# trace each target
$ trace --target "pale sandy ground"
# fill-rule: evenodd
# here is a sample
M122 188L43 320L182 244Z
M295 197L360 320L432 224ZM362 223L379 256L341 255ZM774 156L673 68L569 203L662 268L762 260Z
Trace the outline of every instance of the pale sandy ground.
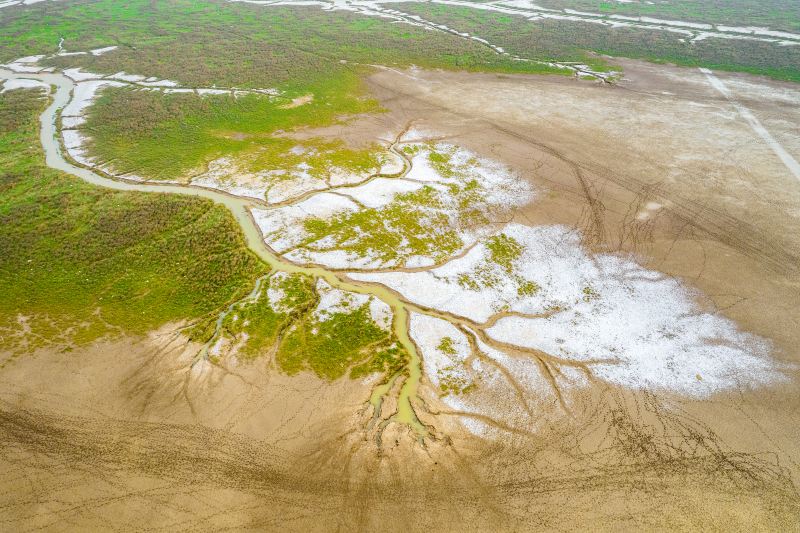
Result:
M451 414L422 415L438 436L422 449L410 435L389 426L380 451L367 427L370 383L342 380L331 385L309 376L283 377L267 359L189 373L187 364L193 351L165 330L147 339L116 341L69 353L43 353L18 359L0 370L0 530L113 528L128 530L432 530L631 529L800 530L800 409L797 379L765 389L733 391L700 401L598 385L574 396L567 415L556 405L539 405L541 422L534 428L515 428L499 441L487 442L466 434ZM598 251L633 252L645 266L679 277L706 293L708 307L718 309L745 329L774 341L776 359L800 364L800 182L701 72L625 61L626 79L617 88L560 78L382 71L369 78L370 87L389 112L314 134L344 135L351 142L383 136L413 121L418 128L443 132L465 147L508 164L544 191L534 203L518 212L516 221L529 224L560 223L581 228L587 245ZM794 159L800 158L800 87L740 75L718 74L741 106L746 106ZM443 409L435 391L423 381L422 395L432 413Z

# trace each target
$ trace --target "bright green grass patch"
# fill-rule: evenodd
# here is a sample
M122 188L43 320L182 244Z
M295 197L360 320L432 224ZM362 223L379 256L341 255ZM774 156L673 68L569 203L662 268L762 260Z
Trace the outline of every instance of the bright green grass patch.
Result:
M384 149L376 145L363 149L354 149L346 146L344 142L338 139L329 140L317 138L302 141L281 137L272 137L259 144L253 155L253 159L247 162L248 170L257 171L266 168L285 173L281 176L288 178L302 165L305 173L312 177L323 180L329 178L334 172L341 171L357 175L364 176L378 172L388 157Z
M308 141L303 143L314 153L292 155L290 149L301 143L285 138L273 137L274 132L291 130L300 126L309 127L329 125L337 121L339 116L378 111L377 102L363 96L357 76L350 72L343 72L320 85L305 88L315 96L309 103L295 107L286 107L286 100L254 95L236 97L221 95L171 94L122 88L109 89L103 92L91 109L82 130L90 137L89 152L101 160L112 161L116 171L133 172L154 179L175 179L202 172L210 161L225 156L241 157L252 172L264 169L277 170L304 161L322 174L329 168L339 165L353 171L380 166L373 150L350 150L340 142Z
M38 139L38 115L47 103L35 92L18 90L0 95L0 294L0 350L27 351L46 345L68 346L90 342L105 335L125 332L141 334L167 323L208 315L245 294L257 276L264 272L264 266L247 248L238 227L226 208L198 198L167 195L115 192L90 185L45 167Z
M490 253L490 260L502 267L508 273L513 272L514 263L521 257L523 250L522 245L514 238L501 233L486 240L486 246Z
M237 350L237 356L250 359L266 354L280 342L281 335L298 319L312 311L319 299L314 288L313 280L305 276L296 275L290 276L282 276L272 275L268 281L268 286L264 287L253 302L247 302L237 306L226 317L223 323L225 334L241 343ZM267 287L280 293L281 298L274 302L268 297Z

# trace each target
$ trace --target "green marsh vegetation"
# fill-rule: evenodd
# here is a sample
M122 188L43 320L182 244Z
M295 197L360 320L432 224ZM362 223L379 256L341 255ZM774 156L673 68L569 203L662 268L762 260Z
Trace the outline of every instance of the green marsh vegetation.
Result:
M472 391L477 387L476 383L469 380L458 372L462 369L455 365L450 365L437 371L437 376L439 383L440 395L443 397L451 395L458 395L467 394Z
M334 73L352 69L352 65L340 62L397 66L417 65L422 67L505 72L525 72L542 71L542 66L524 64L496 54L483 45L445 33L343 11L323 11L316 7L261 6L212 0L168 0L157 2L146 0L78 0L65 3L49 2L0 11L0 60L5 61L28 55L55 53L61 36L67 51L78 51L118 44L118 49L100 56L67 56L51 60L58 66L81 66L91 71L110 74L121 71L175 80L190 86L212 86L261 88L277 87L290 93L302 94L306 86L323 83Z
M38 116L47 104L40 91L16 90L0 95L0 292L0 350L13 354L28 353L40 347L71 349L103 338L126 334L144 334L167 323L188 321L196 323L187 333L191 339L202 342L212 335L218 315L232 302L242 301L223 319L223 330L246 339L238 353L242 358L255 358L275 350L281 369L291 374L307 370L329 380L349 373L356 378L375 372L393 375L403 370L409 357L390 331L373 322L367 305L334 313L323 320L312 314L320 298L309 276L271 274L268 285L281 297L272 303L263 287L254 302L244 301L258 278L267 274L267 267L246 248L242 234L227 209L202 198L175 195L117 192L89 185L45 166L38 138Z
M264 149L261 157L249 158L254 164L273 165L278 144L267 139L273 132L328 125L349 116L379 111L376 102L368 98L361 80L372 64L502 72L543 72L566 74L557 68L516 61L497 54L482 45L452 35L342 11L331 12L313 8L266 7L220 1L79 0L67 3L48 2L0 11L0 60L12 60L25 55L55 53L61 36L66 50L78 51L115 44L120 48L99 56L87 55L55 57L47 61L60 68L80 66L91 72L110 74L120 71L174 80L191 87L277 88L285 98L204 96L127 90L108 91L93 108L84 128L94 140L90 154L114 163L116 170L158 179L177 178L188 172L198 172L213 159L226 155L239 156L260 144ZM306 95L314 97L309 103L288 109L284 106L289 100ZM336 157L347 160L347 153Z
M269 168L282 172L290 172L305 164L305 171L312 177L323 180L330 177L333 170L341 169L362 176L378 172L385 162L387 156L384 149L376 144L364 149L352 149L339 139L309 139L298 142L292 139L271 136L265 143L257 148L253 161L248 163L248 167L253 170L264 168Z
M294 324L280 344L276 358L282 369L291 375L309 369L319 376L328 379L335 379L342 376L349 370L351 378L357 378L376 372L389 376L402 371L409 357L391 332L380 327L371 319L368 303L354 309L333 313L322 320L308 314Z
M464 161L454 159L456 147L427 143L402 146L402 150L408 157L414 157L424 150L427 161L440 177L448 181L435 185L426 184L415 190L399 193L384 205L339 213L327 219L312 217L306 218L303 223L305 237L298 247L301 251L310 252L343 251L358 259L369 259L383 265L404 266L410 259L422 257L438 262L445 260L464 246L463 233L483 227L492 221L493 211L501 211L503 206L486 205L487 190L475 175L474 169L479 163L474 157ZM319 242L325 242L321 248Z
M454 346L454 342L452 338L447 336L441 338L440 342L437 346L437 349L441 352L446 355L455 355L457 352Z
M359 378L375 372L388 377L403 371L408 361L408 355L391 330L382 327L373 320L369 308L369 303L345 305L340 309L322 314L314 313L321 299L312 277L296 274L290 275L277 273L271 276L267 284L253 301L245 301L235 306L222 322L222 338L230 343L237 358L254 359L273 353L280 368L290 376L307 370L324 379L335 380L349 373L351 378ZM214 317L198 324L189 334L197 340L205 340L212 337L214 330Z
M591 286L587 286L582 289L583 299L586 302L588 302L599 299L600 297L599 293Z
M545 21L529 21L523 17L458 6L424 3L403 3L401 4L387 4L387 6L413 15L417 15L429 21L445 25L460 32L469 32L505 49L509 53L534 60L584 63L599 72L621 69L610 64L604 59L588 53L589 47L581 46L570 32L562 37L546 34L538 29ZM571 71L563 70L568 75Z
M781 46L773 43L743 40L710 38L692 43L687 41L686 36L664 31L621 27L612 29L596 24L575 21L553 20L530 21L523 17L454 6L424 3L405 3L393 5L397 9L458 30L473 33L482 37L514 54L533 59L585 62L597 71L608 67L592 53L671 63L684 66L705 67L721 70L746 72L791 81L800 81L800 46ZM750 18L744 18L737 24L750 25ZM637 9L633 4L613 4L631 6L619 9ZM800 20L800 15L795 15L795 21ZM658 3L659 9L665 4Z
M263 278L259 289L255 295L250 295L235 303L219 322L221 313L211 313L187 330L189 338L198 342L213 343L220 339L240 341L235 354L244 360L256 358L270 351L275 345L283 331L292 323L296 316L311 311L319 299L314 289L313 280L305 276L287 276L272 274ZM281 296L274 301L267 295L271 292L276 292ZM216 331L219 324L220 330Z
M296 107L287 107L284 100L257 95L240 96L175 93L171 94L122 88L109 89L103 92L91 108L87 121L80 129L88 135L90 152L102 160L112 161L118 171L133 172L155 179L176 179L203 172L210 161L224 156L235 158L237 169L255 172L262 170L287 170L302 162L310 167L309 174L315 177L327 177L331 168L342 168L354 172L376 171L380 164L378 147L355 149L345 146L341 141L309 140L301 142L273 134L301 127L325 126L333 123L339 116L373 112L378 109L377 102L362 95L358 78L349 72L342 72L337 79L328 79L324 85L304 88L315 94L313 101ZM292 149L300 145L305 153L293 153Z
M476 384L470 381L464 376L461 368L454 364L438 369L437 374L439 385L440 393L443 397L452 394L456 395L467 394L476 388ZM449 335L441 338L440 342L437 346L437 350L443 354L448 356L452 356L457 354L453 339Z
M485 288L497 288L509 280L513 282L519 297L527 297L535 295L541 288L537 283L524 277L517 273L516 266L523 254L524 248L516 239L502 233L489 237L485 242L485 246L488 252L488 257L484 258L474 269L471 273L461 273L457 278L458 284L463 288L474 291L479 291Z
M536 3L546 8L559 9L568 8L598 13L634 16L646 16L665 19L737 26L761 26L776 30L795 32L800 31L800 4L794 0L672 0L661 2L622 2L611 0L541 0Z
M37 91L17 90L0 95L0 293L0 349L14 351L52 345L69 347L119 333L142 334L167 323L202 317L245 295L265 267L246 247L242 234L227 210L208 200L183 196L117 192L99 188L45 167L38 137L38 115L47 103Z
M361 258L372 258L383 264L403 264L412 257L419 256L430 257L435 260L442 260L454 253L463 246L463 241L455 230L450 216L443 210L446 201L442 192L430 186L425 186L418 190L396 195L390 203L384 206L339 214L330 219L310 218L304 221L304 228L308 236L301 246L309 250L317 250L312 244L323 239L330 244L325 250L342 250Z
M60 38L65 37L65 48L73 51L118 44L120 49L108 55L58 59L64 64L77 63L94 71L110 73L122 70L172 79L193 85L265 87L324 77L340 58L358 62L474 70L527 71L541 66L525 65L497 56L483 46L449 35L346 12L325 12L316 7L268 7L218 1L167 0L162 2L97 0L80 0L67 3L49 2L18 8L6 8L0 15L0 58L4 61L27 55L55 53ZM793 0L672 0L668 2L615 2L607 0L542 0L541 6L558 9L570 8L597 13L660 17L668 19L742 26L766 26L776 30L800 32L800 5ZM563 38L549 30L512 36L519 30L518 17L441 5L402 3L400 10L434 16L438 20L449 16L456 29L477 31L484 38L501 37L515 45L514 53L522 52L526 41L530 50L564 62L580 58L583 50L594 50L583 41L601 38L596 34L610 31L606 28L565 25ZM641 36L630 41L630 47L657 48L667 44ZM747 43L727 43L745 51ZM667 47L665 55L677 55Z

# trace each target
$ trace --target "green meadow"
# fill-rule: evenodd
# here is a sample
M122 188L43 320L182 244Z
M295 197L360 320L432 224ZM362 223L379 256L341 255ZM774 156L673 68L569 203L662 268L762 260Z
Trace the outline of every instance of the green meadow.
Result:
M67 348L119 333L141 334L165 324L202 317L243 296L266 267L247 249L241 232L227 209L204 199L174 195L116 192L88 185L77 179L45 167L38 136L38 115L47 104L37 91L17 90L0 95L0 293L0 350L18 351L53 345Z

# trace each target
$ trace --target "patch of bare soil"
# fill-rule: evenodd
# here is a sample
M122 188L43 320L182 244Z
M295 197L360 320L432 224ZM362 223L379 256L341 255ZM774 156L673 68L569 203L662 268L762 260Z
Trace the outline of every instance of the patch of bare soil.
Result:
M308 94L306 95L300 96L292 99L291 102L281 106L281 108L285 109L289 109L294 108L310 103L313 99L313 94Z
M501 442L488 443L467 435L441 417L439 433L448 437L428 440L424 448L402 427L389 427L379 448L370 436L365 400L371 384L343 379L331 385L308 375L290 378L278 373L268 361L189 368L197 347L164 330L150 339L109 341L80 352L37 354L17 361L0 374L0 460L4 530L101 528L173 530L262 529L299 530L465 530L595 527L738 528L748 524L774 530L791 527L800 509L789 473L770 455L737 452L725 444L706 424L652 395L609 389L592 391L572 404L570 416L544 423L533 432L520 427Z

